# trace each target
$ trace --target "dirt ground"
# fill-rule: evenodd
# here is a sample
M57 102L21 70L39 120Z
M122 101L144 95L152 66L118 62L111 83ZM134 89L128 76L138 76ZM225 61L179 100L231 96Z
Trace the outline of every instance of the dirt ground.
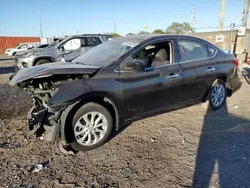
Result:
M80 152L75 155L65 155L60 152L57 143L51 143L36 139L29 141L25 139L24 132L27 128L26 114L32 102L23 91L17 88L6 85L12 69L12 61L0 61L0 175L0 187L98 187L102 188L113 187L129 188L134 187L156 188L193 187L250 187L250 107L249 86L243 79L243 85L240 91L227 100L226 108L213 112L207 110L207 104L202 104L172 112L135 122L101 148L87 152ZM40 163L47 164L38 174L30 173L29 169L34 165Z

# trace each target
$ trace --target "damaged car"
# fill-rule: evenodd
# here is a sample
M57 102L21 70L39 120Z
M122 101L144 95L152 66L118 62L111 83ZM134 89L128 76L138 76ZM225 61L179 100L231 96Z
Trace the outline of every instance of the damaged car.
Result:
M9 85L16 85L28 92L33 99L33 106L28 113L29 135L33 134L48 141L60 140L65 146L69 146L78 151L84 151L96 148L107 142L113 132L120 129L123 125L128 125L137 120L200 103L209 101L209 107L214 110L221 108L227 98L240 89L241 83L238 74L238 60L231 54L227 54L212 44L200 38L182 35L137 35L114 39L101 44L83 54L69 63L61 62L46 64L20 70L12 76Z

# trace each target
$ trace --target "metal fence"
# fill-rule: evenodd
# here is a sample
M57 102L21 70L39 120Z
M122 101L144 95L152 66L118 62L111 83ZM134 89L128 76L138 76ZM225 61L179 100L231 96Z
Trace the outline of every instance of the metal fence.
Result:
M0 53L4 53L7 48L15 47L16 46L21 43L30 42L40 42L40 38L38 37L20 37L4 36L0 36Z

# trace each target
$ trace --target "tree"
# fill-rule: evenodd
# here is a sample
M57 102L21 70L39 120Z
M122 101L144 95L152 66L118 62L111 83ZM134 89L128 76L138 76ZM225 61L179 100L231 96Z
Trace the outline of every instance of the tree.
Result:
M137 33L138 35L143 34L151 34L149 32L145 31L139 31L141 32Z
M176 22L174 22L169 26L167 27L166 32L168 34L186 34L190 32L194 32L194 30L191 25L187 22L180 23Z
M164 34L165 32L161 29L155 29L153 32L153 34Z
M122 36L117 33L109 33L109 35L112 35L114 37L120 37Z

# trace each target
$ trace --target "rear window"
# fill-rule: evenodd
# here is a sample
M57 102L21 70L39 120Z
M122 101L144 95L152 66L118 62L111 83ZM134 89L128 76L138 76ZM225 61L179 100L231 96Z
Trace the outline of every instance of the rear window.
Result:
M210 46L207 47L208 51L209 57L211 57L215 55L216 51L216 49L214 47Z
M91 46L96 46L100 44L101 44L101 40L97 37L87 37L85 41L87 43L84 45Z
M205 47L202 43L194 41L184 40L180 40L182 41L178 41L179 47L179 62L190 61L198 59L207 58L208 56L208 55L207 51Z

